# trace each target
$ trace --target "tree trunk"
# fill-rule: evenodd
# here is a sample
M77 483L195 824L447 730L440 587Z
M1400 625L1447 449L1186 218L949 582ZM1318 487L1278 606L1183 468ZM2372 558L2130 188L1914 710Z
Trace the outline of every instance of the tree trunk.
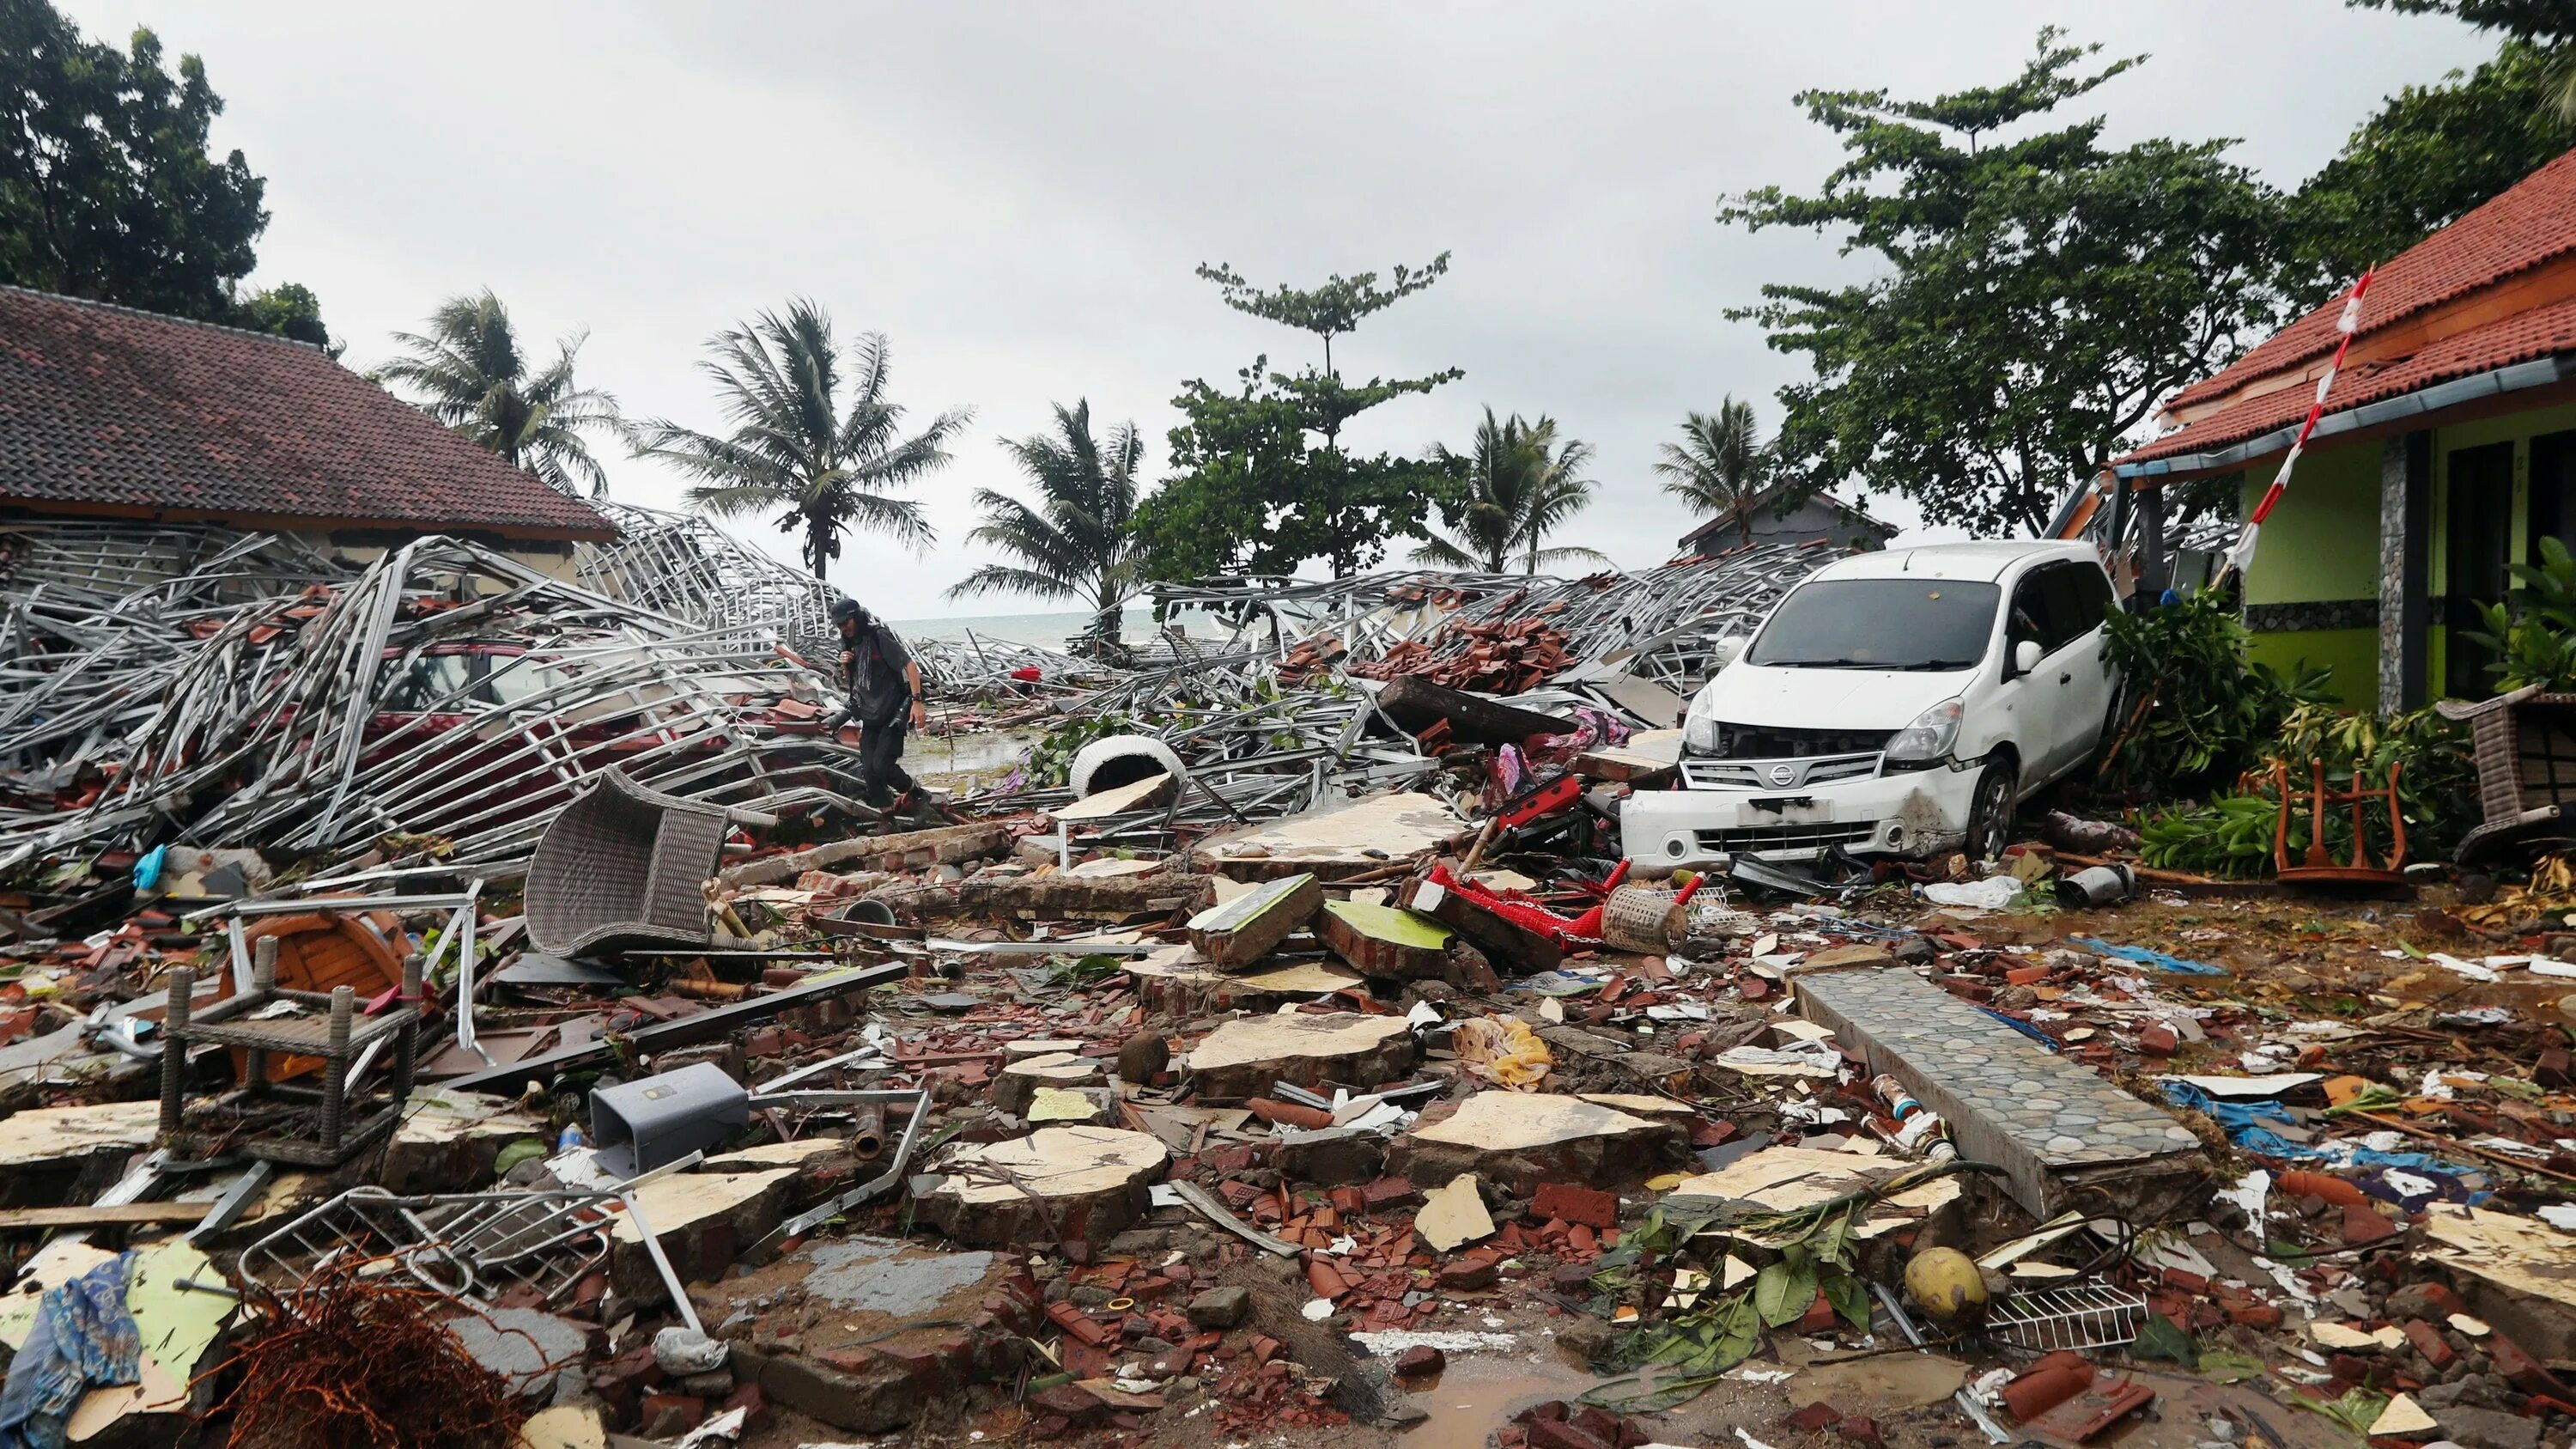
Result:
M808 514L807 522L806 556L818 582L827 576L828 550L831 534L829 520L818 514Z

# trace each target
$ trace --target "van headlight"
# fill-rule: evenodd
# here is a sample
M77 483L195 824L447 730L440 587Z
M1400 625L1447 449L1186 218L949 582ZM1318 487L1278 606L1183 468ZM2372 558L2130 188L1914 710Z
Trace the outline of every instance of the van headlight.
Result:
M1962 705L1956 698L1930 707L1889 740L1884 752L1885 762L1896 765L1928 765L1946 758L1955 743L1962 716Z
M1713 756L1721 752L1722 736L1720 722L1713 717L1694 714L1686 718L1684 724L1684 747L1686 752L1696 755Z

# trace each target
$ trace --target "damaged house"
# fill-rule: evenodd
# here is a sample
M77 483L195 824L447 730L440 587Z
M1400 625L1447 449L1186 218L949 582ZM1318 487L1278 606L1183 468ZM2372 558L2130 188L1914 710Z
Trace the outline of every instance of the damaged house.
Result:
M2348 356L2292 484L2269 519L2243 588L2255 659L2330 667L2336 692L2349 704L2395 711L2445 696L2485 697L2488 657L2462 634L2480 627L2478 609L2507 597L2510 564L2537 559L2540 538L2576 536L2576 153L2570 153L2375 270ZM2056 532L2067 537L2095 531L2124 485L2146 528L2145 556L2161 557L2162 490L2199 480L2231 479L2249 510L2275 477L2337 344L2340 297L2288 325L2232 365L2180 391L2163 406L2173 430L2114 462L2105 480L2069 501Z

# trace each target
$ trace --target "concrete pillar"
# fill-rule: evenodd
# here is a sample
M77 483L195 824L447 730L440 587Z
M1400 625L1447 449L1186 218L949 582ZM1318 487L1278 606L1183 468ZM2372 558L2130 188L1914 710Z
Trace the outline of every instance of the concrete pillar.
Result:
M2383 714L2418 708L2427 702L2426 660L2429 629L2429 579L2432 434L2427 429L2385 438L2380 471L2380 501L2378 703Z

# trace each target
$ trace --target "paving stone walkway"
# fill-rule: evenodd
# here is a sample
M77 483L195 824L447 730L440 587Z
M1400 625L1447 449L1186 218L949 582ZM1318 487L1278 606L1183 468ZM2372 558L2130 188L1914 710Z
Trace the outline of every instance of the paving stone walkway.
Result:
M1892 1073L1945 1120L1963 1156L2003 1167L2017 1201L2042 1217L2062 1208L2066 1179L2196 1152L2199 1141L2178 1119L2131 1096L2092 1070L2045 1049L2012 1027L1904 968L1872 968L1801 975L1794 981L1802 1013L1868 1057L1872 1070Z

